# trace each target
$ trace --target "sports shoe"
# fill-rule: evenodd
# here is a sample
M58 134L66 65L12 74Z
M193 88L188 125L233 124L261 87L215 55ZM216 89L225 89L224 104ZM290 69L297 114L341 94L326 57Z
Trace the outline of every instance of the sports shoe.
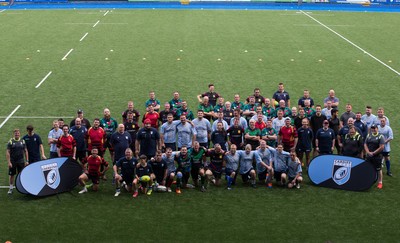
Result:
M120 189L116 189L116 191L114 195L116 197L118 197L119 196L121 192Z
M176 191L177 194L181 194L181 192L180 188L177 188Z
M232 190L232 188L228 186L227 189L228 190Z
M13 189L11 187L8 191L8 193L10 196L13 192Z
M202 185L200 191L203 192L207 191L205 190L207 189L203 186Z
M391 177L393 176L391 172L387 172L387 175Z
M296 186L297 189L300 189L301 188L300 183L297 183Z
M135 191L132 196L133 198L137 198L139 193L137 192L139 191Z
M167 192L171 193L172 191L170 187L168 187L167 190Z
M152 193L153 189L151 188L149 188L147 192L147 194L149 197Z
M86 187L86 185L80 192L79 190L79 194L82 194L87 192L88 191Z
M382 189L383 188L383 184L382 183L378 183L377 187L378 189Z
M256 184L251 184L252 188L257 188Z
M267 188L272 188L273 187L272 183L268 183L267 186Z

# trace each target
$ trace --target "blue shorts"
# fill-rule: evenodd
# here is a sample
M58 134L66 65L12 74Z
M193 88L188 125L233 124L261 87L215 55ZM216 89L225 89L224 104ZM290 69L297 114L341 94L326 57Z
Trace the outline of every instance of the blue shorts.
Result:
M234 172L236 172L236 171L230 168L225 168L225 173L228 177L229 176Z

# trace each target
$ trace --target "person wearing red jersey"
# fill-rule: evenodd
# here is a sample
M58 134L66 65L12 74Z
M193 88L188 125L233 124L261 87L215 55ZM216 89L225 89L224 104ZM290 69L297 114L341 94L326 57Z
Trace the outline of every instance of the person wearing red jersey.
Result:
M143 124L146 119L149 119L150 121L151 127L158 129L159 123L159 113L154 110L154 106L151 104L149 104L147 108L148 112L146 112L143 116L142 120Z
M82 162L82 164L84 171L79 177L79 181L80 185L84 188L78 193L82 194L87 192L86 183L89 179L92 180L93 184L93 191L98 191L99 182L100 176L102 176L109 169L108 164L102 157L98 155L98 149L94 146L91 151L91 155L87 156Z
M100 120L99 118L95 118L92 127L88 129L86 136L87 143L88 147L88 152L89 156L93 147L97 147L99 156L103 157L104 153L104 143L106 135L105 131L100 126Z
M69 126L67 125L63 125L62 129L63 133L63 135L59 137L58 141L57 142L57 152L59 157L72 157L73 160L77 159L76 158L76 142L73 136L69 134Z
M297 146L298 139L298 135L297 130L294 126L291 125L291 120L290 118L286 118L285 121L285 125L281 127L280 131L279 129L278 139L278 143L282 143L283 145L284 151L285 151L289 152Z

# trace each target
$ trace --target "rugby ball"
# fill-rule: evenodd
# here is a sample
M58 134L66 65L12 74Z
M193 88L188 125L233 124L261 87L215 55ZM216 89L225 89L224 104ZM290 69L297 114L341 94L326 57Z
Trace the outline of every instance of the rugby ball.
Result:
M145 182L149 182L150 180L150 176L146 175L142 176L140 179L140 181Z
M165 186L159 185L155 188L156 193L157 192L166 192L167 190L167 188Z

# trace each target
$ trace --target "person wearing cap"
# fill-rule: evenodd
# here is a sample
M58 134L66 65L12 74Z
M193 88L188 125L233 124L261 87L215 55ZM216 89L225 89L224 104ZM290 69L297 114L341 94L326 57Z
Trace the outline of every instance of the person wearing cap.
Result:
M148 119L150 122L152 127L158 129L159 123L159 113L155 111L154 106L151 104L149 104L147 108L147 112L143 115L142 122L143 122Z
M335 135L334 131L330 128L329 129L329 124L328 120L324 120L323 123L323 127L318 130L315 136L315 148L317 152L319 155L328 154L332 154L334 149L335 139Z
M161 149L161 144L160 135L158 131L158 130L151 126L151 122L149 119L145 119L147 120L144 120L144 127L140 129L139 130L137 134L135 148L136 149L135 154L137 158L141 155L145 155L149 158L154 157L156 153L157 150Z
M366 154L366 161L372 164L375 168L377 172L378 176L378 183L377 187L378 189L382 189L383 185L382 164L382 153L380 153L384 150L385 140L383 135L379 133L377 126L373 123L370 128L370 132L367 136L364 143L364 147Z
M28 152L29 162L32 163L39 161L42 159L45 160L46 158L44 151L44 147L43 146L41 137L38 134L34 133L34 128L31 124L26 127L27 131L27 134L22 138L25 142L26 146Z
M77 124L75 124L76 118L80 118L81 120L81 126L87 127L85 128L88 129L91 127L90 121L88 119L84 118L83 113L84 113L82 109L78 109L77 112L77 117L70 122L70 126L69 127L71 128Z
M278 104L280 100L284 100L285 101L285 105L286 107L290 107L290 96L288 92L284 90L284 85L283 83L279 83L278 86L278 90L273 94L272 99L272 104L274 108L275 106L275 102L278 102Z

